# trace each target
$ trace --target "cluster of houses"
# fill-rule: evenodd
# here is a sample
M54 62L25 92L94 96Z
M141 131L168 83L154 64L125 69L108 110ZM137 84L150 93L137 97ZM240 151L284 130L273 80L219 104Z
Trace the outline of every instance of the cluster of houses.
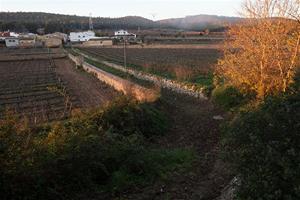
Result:
M96 37L96 33L90 30L89 31L79 32L72 32L68 35L63 33L58 32L50 34L43 35L33 34L32 33L20 34L8 31L4 32L0 32L0 46L4 47L13 48L27 48L44 47L51 48L55 47L59 47L67 43L75 44L85 46L113 46L113 39L122 39L127 38L135 39L136 35L128 32L124 30L120 30L115 32L113 37Z
M113 44L113 39L117 39L121 40L125 38L128 39L135 39L136 37L136 35L127 31L123 30L121 30L114 32L114 37L96 37L95 32L91 31L79 32L71 32L69 38L71 43L79 43L84 46L112 46Z
M55 33L44 35L39 35L30 33L22 34L7 31L5 32L0 32L0 44L1 46L5 46L9 48L25 48L46 47L50 48L55 47L59 47L65 42L67 42L68 38L69 37L65 34L57 32Z

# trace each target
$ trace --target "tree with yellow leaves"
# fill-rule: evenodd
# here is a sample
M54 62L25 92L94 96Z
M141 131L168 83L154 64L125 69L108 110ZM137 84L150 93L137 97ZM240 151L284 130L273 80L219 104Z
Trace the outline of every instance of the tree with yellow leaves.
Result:
M216 73L220 77L224 79L225 83L232 85L241 90L245 90L255 92L257 99L263 99L268 95L274 95L287 90L289 85L293 83L295 74L299 67L300 39L300 0L246 0L243 6L242 14L245 18L241 23L231 26L228 32L228 36L224 46L224 57L219 62Z

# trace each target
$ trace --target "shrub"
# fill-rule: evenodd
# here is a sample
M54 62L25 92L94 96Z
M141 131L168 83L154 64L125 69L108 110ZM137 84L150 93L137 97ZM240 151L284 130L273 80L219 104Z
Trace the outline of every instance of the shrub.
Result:
M223 85L225 86L220 86L216 88L212 91L212 99L215 103L228 110L234 107L242 105L244 102L245 104L246 99L243 95L243 94L238 91L238 90L231 86L229 86Z
M146 146L145 136L150 137L156 134L161 134L164 122L159 112L149 105L141 105L122 99L104 108L85 113L77 113L70 119L64 122L59 122L40 127L34 127L30 128L19 123L12 117L0 121L0 194L2 199L73 199L78 195L83 195L100 191L109 194L122 191L132 187L150 183L156 178L164 178L168 171L187 166L192 160L192 152L183 150L168 150L154 149Z
M102 118L105 129L109 129L113 132L117 132L118 134L127 135L134 133L138 133L148 138L159 135L162 135L165 131L167 127L166 118L164 114L160 112L151 105L149 104L137 104L134 102L128 102L126 99L122 98L114 102L109 105L104 112Z
M180 65L178 66L173 66L172 70L175 75L176 79L182 81L184 81L192 78L194 73L195 73L195 69L194 71L193 68L181 66Z
M265 103L255 110L250 112L242 113L229 124L226 129L223 136L223 143L229 160L231 161L241 183L237 187L236 199L258 200L256 199L267 200L287 200L300 199L300 181L299 177L300 173L300 117L300 96L299 93L289 97L268 98Z

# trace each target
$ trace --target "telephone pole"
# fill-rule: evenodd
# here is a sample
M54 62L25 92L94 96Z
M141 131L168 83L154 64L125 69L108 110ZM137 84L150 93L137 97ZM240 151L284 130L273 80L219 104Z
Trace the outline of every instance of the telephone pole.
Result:
M126 48L126 36L123 37L124 47L124 53L123 51L124 55L124 68L127 68L127 61Z

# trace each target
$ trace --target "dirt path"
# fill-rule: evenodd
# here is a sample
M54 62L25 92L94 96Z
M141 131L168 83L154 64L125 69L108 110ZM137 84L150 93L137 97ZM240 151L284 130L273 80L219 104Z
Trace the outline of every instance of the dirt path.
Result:
M111 87L101 82L96 78L89 74L83 71L76 69L75 65L68 59L54 59L58 76L65 82L67 87L71 92L71 96L74 96L79 102L78 107L83 108L91 108L105 104L107 102L112 100L120 94Z
M204 101L183 95L176 94L167 90L163 90L162 97L162 108L168 115L170 119L171 127L169 131L162 137L157 139L158 145L164 148L190 148L195 150L198 158L193 165L192 170L186 173L173 173L169 181L165 182L159 182L140 191L133 195L126 196L126 199L145 199L162 200L166 199L177 200L213 200L219 196L223 188L227 185L231 178L230 172L228 170L228 166L219 159L219 139L220 137L219 126L223 121L213 120L214 116L223 114L223 112L217 109L208 101Z

